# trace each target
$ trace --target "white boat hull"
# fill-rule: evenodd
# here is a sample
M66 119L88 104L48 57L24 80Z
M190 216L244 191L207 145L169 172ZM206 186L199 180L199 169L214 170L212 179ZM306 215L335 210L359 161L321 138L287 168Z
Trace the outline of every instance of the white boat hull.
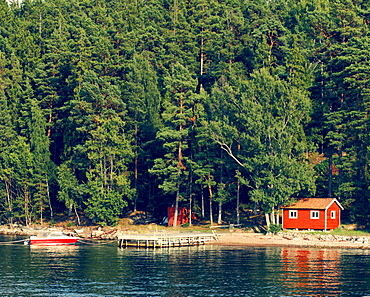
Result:
M33 235L27 240L27 244L32 245L45 245L49 246L58 245L72 245L77 243L77 241L81 238L77 237L68 236L60 232L40 232L37 236Z

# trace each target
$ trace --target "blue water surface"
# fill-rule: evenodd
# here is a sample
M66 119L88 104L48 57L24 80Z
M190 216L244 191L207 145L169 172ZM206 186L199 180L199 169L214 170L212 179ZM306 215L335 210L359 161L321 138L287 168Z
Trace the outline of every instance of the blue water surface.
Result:
M343 249L299 248L207 246L152 249L121 249L114 243L103 245L87 245L48 247L35 247L18 244L10 245L0 245L0 296L195 296L349 296L370 296L370 250ZM2 240L12 240L12 238L2 237Z

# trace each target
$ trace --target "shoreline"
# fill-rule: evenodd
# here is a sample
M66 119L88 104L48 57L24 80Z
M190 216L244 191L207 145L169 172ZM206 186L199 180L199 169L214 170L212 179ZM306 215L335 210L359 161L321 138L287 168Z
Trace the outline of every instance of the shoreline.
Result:
M259 233L243 232L234 230L234 232L222 232L216 233L218 240L210 241L206 244L222 246L235 246L258 247L283 247L328 248L355 249L370 249L370 236L353 236L333 235L324 233L322 234L316 234L303 233L295 231L285 232L280 232L276 235ZM73 227L43 227L39 226L33 227L18 226L14 227L3 224L0 228L0 234L4 235L27 236L35 235L38 231L60 231L70 236L77 236L83 239L106 240L118 240L119 235L130 234L138 234L138 232L131 230L129 226L126 228L115 227L103 228L95 226ZM145 230L146 234L156 233L151 227ZM168 233L176 232L169 230Z
M286 232L288 233L281 232L276 235L267 235L260 233L249 233L237 232L228 234L222 233L218 234L218 241L213 241L209 243L214 245L235 246L269 247L289 247L322 248L360 249L370 249L370 237L366 236L347 236L324 234L309 234L294 232Z

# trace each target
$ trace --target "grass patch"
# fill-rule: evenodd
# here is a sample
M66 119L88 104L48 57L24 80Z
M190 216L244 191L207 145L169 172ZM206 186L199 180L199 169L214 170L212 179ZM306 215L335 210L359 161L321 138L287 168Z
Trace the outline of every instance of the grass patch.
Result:
M358 237L363 236L370 236L370 230L349 230L344 227L346 226L342 226L338 228L331 231L299 231L300 233L305 234L321 235L326 234L336 235L345 236L354 236ZM286 231L289 232L293 232L291 231Z
M334 230L328 233L334 235L351 236L369 236L370 234L368 230L348 230L341 228L339 228Z

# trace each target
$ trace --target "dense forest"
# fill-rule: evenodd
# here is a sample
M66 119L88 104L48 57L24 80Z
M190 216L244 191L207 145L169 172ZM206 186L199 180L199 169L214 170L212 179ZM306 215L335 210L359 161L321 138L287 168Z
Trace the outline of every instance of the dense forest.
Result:
M277 223L276 216L280 207L299 197L337 197L346 210L346 221L366 225L369 216L370 112L370 2L363 0L119 0L26 0L19 2L0 1L0 214L2 223L19 223L28 225L53 220L56 214L85 215L97 224L114 225L126 212L136 210L147 211L158 217L164 216L168 206L187 207L198 216L219 224L226 218L237 223L248 210L265 212L267 223Z

